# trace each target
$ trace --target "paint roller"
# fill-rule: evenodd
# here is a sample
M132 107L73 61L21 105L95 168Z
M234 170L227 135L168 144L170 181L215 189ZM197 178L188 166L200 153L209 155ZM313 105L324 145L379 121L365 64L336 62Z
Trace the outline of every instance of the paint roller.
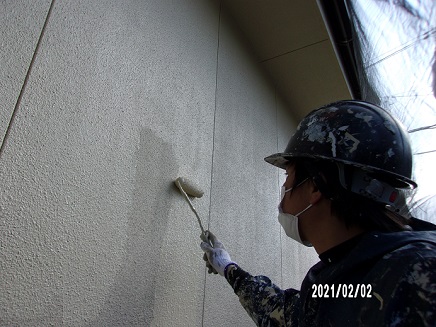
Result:
M195 214L201 230L203 236L203 240L207 240L210 244L211 243L208 239L207 237L199 216L188 195L189 195L196 198L200 198L203 196L204 192L196 185L191 181L183 177L178 177L174 182L175 184L178 188L187 201L191 209L194 213Z

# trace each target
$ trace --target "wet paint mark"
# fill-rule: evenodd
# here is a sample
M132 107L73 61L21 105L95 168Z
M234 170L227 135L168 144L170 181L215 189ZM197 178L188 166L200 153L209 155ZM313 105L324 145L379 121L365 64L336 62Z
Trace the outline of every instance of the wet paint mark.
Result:
M126 233L126 241L122 250L124 260L108 290L105 301L96 317L85 326L89 327L98 326L127 326L132 324L146 326L155 319L155 312L159 304L157 294L163 290L158 287L163 268L168 265L163 257L159 255L165 247L165 237L172 226L173 222L168 201L183 201L173 188L173 182L171 178L179 168L176 164L173 145L160 137L156 131L143 126L140 131L136 154L135 165L134 187L131 191L131 206ZM147 271L146 276L143 271ZM169 257L173 257L171 253Z

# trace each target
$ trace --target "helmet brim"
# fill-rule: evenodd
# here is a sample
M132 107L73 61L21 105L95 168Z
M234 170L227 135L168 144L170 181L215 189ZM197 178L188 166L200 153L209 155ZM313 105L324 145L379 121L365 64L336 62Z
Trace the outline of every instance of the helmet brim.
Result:
M355 167L363 170L378 176L378 177L383 176L382 180L383 179L390 181L396 188L407 189L413 189L417 188L417 183L410 179L400 175L375 167L366 165L361 165L357 163L344 160L332 157L323 156L319 155L311 155L300 153L276 153L264 158L266 162L272 165L282 169L286 169L292 159L296 159L300 158L303 159L326 160L332 162L336 162Z

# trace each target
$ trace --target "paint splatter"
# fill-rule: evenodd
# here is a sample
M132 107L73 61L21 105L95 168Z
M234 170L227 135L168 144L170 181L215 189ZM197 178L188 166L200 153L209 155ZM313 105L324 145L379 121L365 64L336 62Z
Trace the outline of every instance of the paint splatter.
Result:
M388 156L391 157L395 155L395 152L391 149L393 148L390 148L387 153Z
M346 139L353 141L353 145L349 150L350 153L354 152L357 148L360 143L360 141L352 135L350 133L346 132L345 135Z
M383 308L383 298L378 293L374 292L373 291L373 295L380 301L380 305L379 310L382 310Z
M316 142L322 143L325 141L326 133L327 132L322 131L322 125L321 127L318 123L317 125L308 126L307 130L303 132L303 137L308 139L309 141L313 142L317 141Z
M384 125L386 128L387 129L394 135L395 135L395 130L392 124L392 123L387 120L385 120L384 123Z
M366 122L370 127L372 126L370 122L373 118L373 117L369 115L365 115L365 113L359 113L355 115L355 117L361 119L365 121L363 122Z
M331 141L332 147L332 153L333 157L336 157L336 139L333 133L331 132L329 132L329 137Z

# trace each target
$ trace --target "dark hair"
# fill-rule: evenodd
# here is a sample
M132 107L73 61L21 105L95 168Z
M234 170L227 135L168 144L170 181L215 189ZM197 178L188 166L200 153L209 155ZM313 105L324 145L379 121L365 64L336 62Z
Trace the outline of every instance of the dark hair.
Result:
M376 230L383 232L392 232L410 229L408 225L409 219L396 212L388 209L385 204L377 202L371 199L345 189L341 184L339 178L339 171L337 163L325 160L317 160L295 159L291 161L295 164L295 183L299 183L309 176L324 196L332 200L332 213L345 223L346 227L356 226L368 231ZM344 165L345 175L350 175L355 168Z

